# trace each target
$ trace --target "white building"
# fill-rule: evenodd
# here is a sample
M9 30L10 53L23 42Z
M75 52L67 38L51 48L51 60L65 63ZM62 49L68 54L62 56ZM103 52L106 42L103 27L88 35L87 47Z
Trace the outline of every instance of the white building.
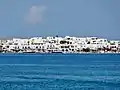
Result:
M1 43L3 50L11 51L12 50L21 50L25 51L29 50L41 52L55 51L72 52L80 52L84 49L90 48L88 49L93 50L101 50L105 48L114 49L118 50L120 47L120 41L114 41L116 40L109 41L106 39L94 37L72 37L68 36L62 37L53 37L49 36L45 38L41 37L35 37L26 39L14 38L11 40L7 40L1 41Z

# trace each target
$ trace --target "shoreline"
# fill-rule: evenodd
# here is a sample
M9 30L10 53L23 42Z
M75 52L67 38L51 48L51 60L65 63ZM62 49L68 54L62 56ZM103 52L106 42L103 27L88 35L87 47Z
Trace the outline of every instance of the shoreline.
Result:
M35 54L49 54L47 55L56 54L66 55L69 54L77 54L78 55L87 54L85 55L90 54L97 54L95 55L104 54L102 55L107 54L120 54L120 52L111 52L99 53L100 52L96 53L88 52L87 53L85 52L73 53L68 53L70 52L64 53L65 52L59 53L52 53L40 52L27 52L17 53L11 52L7 52L5 53L0 53L1 54L30 54L28 55Z

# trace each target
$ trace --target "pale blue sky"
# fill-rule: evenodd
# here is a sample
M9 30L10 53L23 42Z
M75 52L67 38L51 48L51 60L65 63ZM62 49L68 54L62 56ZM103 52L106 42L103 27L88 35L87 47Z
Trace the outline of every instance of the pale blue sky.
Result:
M11 37L15 36L19 37L36 36L42 36L53 35L51 36L58 35L63 36L67 35L74 36L94 36L105 37L111 39L120 39L120 0L0 0L0 37Z

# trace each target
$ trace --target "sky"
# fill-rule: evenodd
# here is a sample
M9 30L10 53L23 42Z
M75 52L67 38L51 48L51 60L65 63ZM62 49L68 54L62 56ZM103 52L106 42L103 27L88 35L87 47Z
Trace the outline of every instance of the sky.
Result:
M54 35L63 36L81 36L79 37L94 36L101 37L111 39L120 39L120 0L0 0L0 37L24 37L43 36L56 36Z

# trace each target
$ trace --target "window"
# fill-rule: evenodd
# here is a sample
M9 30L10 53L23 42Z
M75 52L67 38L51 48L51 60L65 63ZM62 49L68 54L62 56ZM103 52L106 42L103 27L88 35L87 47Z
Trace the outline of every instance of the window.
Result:
M69 44L69 41L66 43Z
M61 48L64 48L64 46L61 46Z
M60 41L60 44L65 44L67 42L65 41Z
M6 47L9 48L9 46Z

